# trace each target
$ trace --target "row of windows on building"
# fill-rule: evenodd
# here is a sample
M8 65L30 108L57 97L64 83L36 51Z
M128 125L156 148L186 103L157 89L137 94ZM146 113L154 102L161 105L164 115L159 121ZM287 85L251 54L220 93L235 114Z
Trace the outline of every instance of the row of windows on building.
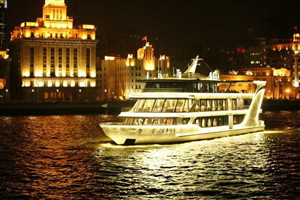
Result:
M50 66L51 76L55 76L55 52L56 48L52 47L50 49ZM47 68L47 61L49 60L48 55L49 48L44 47L43 50L43 67L44 75L46 74ZM30 47L30 69L31 75L33 75L34 69L35 53L35 49L34 47ZM73 67L75 71L75 73L77 73L78 63L78 51L77 47L72 49L73 53ZM86 52L86 64L87 74L89 74L90 67L91 61L91 49L87 47ZM71 51L70 47L65 49L65 53L66 69L69 70L70 68L70 63ZM58 65L59 69L61 69L63 65L63 48L59 48L57 49L58 53Z
M30 81L29 84L23 85L23 87L95 87L95 86L94 82L86 81L39 81L33 80L35 81Z
M47 33L49 32L41 33L35 33L33 29L30 34L29 32L31 38L43 38L60 39L84 39L81 37L76 33L75 34L69 33L68 34L64 33ZM91 34L87 32L86 39L91 40L92 38ZM17 36L17 38L21 38L21 34L20 32Z

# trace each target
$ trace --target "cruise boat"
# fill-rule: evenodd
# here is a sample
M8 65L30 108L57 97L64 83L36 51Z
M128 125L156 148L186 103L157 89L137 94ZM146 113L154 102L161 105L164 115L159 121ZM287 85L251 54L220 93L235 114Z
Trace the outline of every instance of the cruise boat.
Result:
M202 59L196 57L186 71L182 74L178 73L176 77L155 78L144 80L145 86L143 92L133 94L130 98L137 101L129 112L121 112L119 117L123 118L123 122L107 123L101 123L100 126L106 135L116 143L122 145L175 143L217 138L244 134L263 131L265 127L263 121L259 119L259 114L262 112L261 107L264 96L265 88L265 81L257 81L251 82L256 88L254 93L238 93L231 90L232 86L239 84L251 84L248 82L243 82L231 81L227 82L218 80L218 74L211 73L209 77L203 77L195 72L197 67Z

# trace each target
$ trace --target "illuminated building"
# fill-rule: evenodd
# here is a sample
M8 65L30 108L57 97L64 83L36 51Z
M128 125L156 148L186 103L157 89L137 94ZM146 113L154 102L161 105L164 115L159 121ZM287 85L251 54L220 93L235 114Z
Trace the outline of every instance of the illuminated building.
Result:
M259 80L266 81L266 87L265 98L270 99L300 99L300 94L297 88L293 87L292 82L291 74L291 70L284 68L279 69L271 68L265 68L259 67L261 68L247 68L239 70L237 73L226 74L220 75L220 80L233 81L250 81ZM247 83L240 83L232 86L231 88L236 91L243 93L249 93L254 92L255 87L254 89L250 84L246 82ZM224 85L221 89L225 90L226 86Z
M297 34L294 34L293 38L293 42L291 43L291 47L294 53L294 65L293 82L293 86L298 88L299 86L299 66L298 62L300 50L300 35L299 33L295 33Z
M291 39L286 40L272 39L267 46L266 41L261 42L260 46L254 47L250 47L248 53L248 65L252 67L263 67L282 68L286 68L291 70L294 72L291 75L293 79L293 86L298 88L299 84L299 72L298 55L300 51L300 44L299 46L300 38L299 33L295 33L291 42Z
M4 48L5 36L5 13L7 6L7 0L0 0L0 49L3 49Z
M137 54L137 58L134 58L133 54L129 54L126 58L122 58L114 56L105 56L104 60L99 61L99 67L97 71L97 78L98 100L109 99L127 99L131 93L136 92L141 92L143 89L145 84L138 81L152 77L157 77L161 74L168 74L170 70L170 59L168 56L162 55L157 59L154 55L154 48L147 42L143 48L138 49Z
M10 95L9 78L10 60L8 55L6 51L0 51L0 101L6 101L10 99Z
M74 28L72 17L67 16L67 7L64 0L46 0L43 9L43 17L38 18L36 22L24 22L19 26L15 27L11 34L13 66L13 72L16 76L13 83L21 85L21 97L25 100L50 101L68 101L95 100L96 94L96 47L97 41L95 37L96 29L94 25L84 24Z

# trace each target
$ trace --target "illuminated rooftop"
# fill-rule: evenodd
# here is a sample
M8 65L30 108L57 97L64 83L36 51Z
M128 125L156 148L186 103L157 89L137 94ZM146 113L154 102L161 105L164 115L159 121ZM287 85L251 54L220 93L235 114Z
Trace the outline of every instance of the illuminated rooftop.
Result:
M71 39L92 40L96 40L96 29L94 25L90 24L83 24L78 26L78 28L74 28L73 23L73 18L68 16L67 15L67 7L64 0L45 0L45 4L43 8L43 17L37 18L36 22L23 22L20 26L16 26L11 35L11 40L22 38L39 38L62 39Z

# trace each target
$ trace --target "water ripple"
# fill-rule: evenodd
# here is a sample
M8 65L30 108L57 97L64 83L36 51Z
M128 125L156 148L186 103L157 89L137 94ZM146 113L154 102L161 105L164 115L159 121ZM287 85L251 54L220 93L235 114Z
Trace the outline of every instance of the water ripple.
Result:
M267 132L211 140L169 145L142 145L126 147L114 145L103 133L98 125L100 122L118 120L113 116L81 116L5 117L0 117L0 199L7 199L298 199L300 190L300 155L300 116L298 112L267 112L263 116L267 126Z

